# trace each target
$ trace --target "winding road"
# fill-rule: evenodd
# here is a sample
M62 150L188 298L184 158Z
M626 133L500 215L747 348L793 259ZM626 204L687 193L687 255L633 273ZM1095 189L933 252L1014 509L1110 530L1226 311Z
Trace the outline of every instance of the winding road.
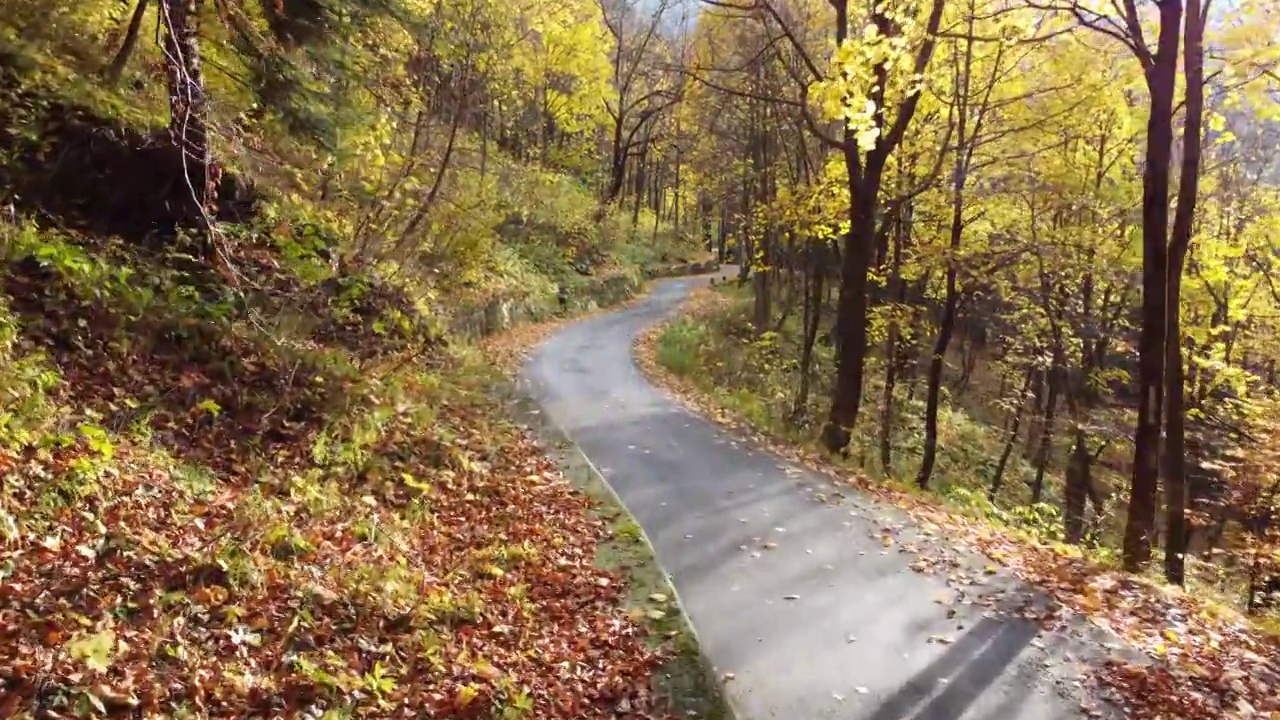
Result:
M946 539L915 527L904 513L845 490L842 496L825 478L772 455L682 407L641 375L632 358L632 342L642 330L673 312L695 286L709 281L705 277L663 281L642 302L567 326L545 342L526 362L520 383L594 463L644 529L675 586L705 652L725 684L728 700L739 720L820 720L1041 720L1082 717L1078 660L1096 646L1075 632L1044 633L1017 613L1017 605L1038 599L1002 573L986 575L982 558L960 555L961 569L934 574L913 572L914 546L955 554ZM955 577L974 577L979 584L956 591Z

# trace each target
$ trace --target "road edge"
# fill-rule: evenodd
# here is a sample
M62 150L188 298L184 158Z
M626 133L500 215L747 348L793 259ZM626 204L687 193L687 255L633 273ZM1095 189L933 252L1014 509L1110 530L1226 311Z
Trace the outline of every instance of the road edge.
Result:
M516 419L533 433L545 453L555 461L575 488L609 511L613 511L634 529L634 543L642 556L640 560L654 570L661 578L662 591L668 595L679 612L670 616L671 623L688 642L677 644L677 654L659 672L669 669L670 665L685 662L694 662L701 677L696 679L698 687L693 689L704 699L701 708L684 707L679 698L673 698L677 710L710 720L739 720L742 716L733 705L722 679L718 677L696 628L689 617L671 576L658 559L652 541L600 470L582 450L565 429L549 417L540 403L527 390L522 379L505 383L504 393Z
M913 523L921 522L914 512L893 502L891 498L876 493L870 482L853 482L843 469L825 460L810 449L791 445L720 405L713 394L664 366L656 355L662 332L682 317L687 317L699 293L715 293L715 283L708 287L696 287L666 315L640 331L631 345L631 358L645 380L678 407L726 432L755 450L804 468L815 474L825 488L835 493L856 495L887 512L898 513ZM1097 713L1089 716L1117 720L1128 715L1122 698L1117 696L1102 681L1103 671L1113 660L1135 665L1160 665L1158 661L1108 626L1094 622L1089 616L1062 604L1053 592L1014 574L1004 561L996 562L980 547L966 543L961 555L976 568L994 562L1001 569L997 576L1010 588L1017 587L1028 593L1043 610L1045 603L1059 604L1065 612L1059 615L1062 624L1046 630L1064 640L1067 655L1084 673L1074 676L1053 672L1049 674L1055 684L1077 694L1083 710Z

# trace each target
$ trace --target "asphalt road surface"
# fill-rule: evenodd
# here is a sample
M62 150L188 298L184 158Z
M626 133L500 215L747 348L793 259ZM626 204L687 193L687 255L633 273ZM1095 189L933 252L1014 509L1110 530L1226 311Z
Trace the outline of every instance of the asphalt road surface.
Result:
M704 277L666 281L641 303L568 326L546 341L523 367L521 384L601 471L649 536L716 671L723 676L729 701L740 720L838 718L842 720L1041 720L1082 717L1078 658L1102 651L1078 631L1044 633L1017 612L1036 597L1002 574L986 575L984 559L965 555L960 570L920 574L909 567L921 557L902 548L949 548L948 539L916 529L904 513L847 491L844 502L825 479L754 447L751 443L686 410L642 377L631 357L634 338L673 310ZM958 592L946 580L964 575L981 583Z

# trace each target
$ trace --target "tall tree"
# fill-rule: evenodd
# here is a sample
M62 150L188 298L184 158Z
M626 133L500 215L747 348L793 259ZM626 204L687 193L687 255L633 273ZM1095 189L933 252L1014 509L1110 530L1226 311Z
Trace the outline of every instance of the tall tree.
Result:
M608 179L603 195L603 202L607 204L617 199L623 188L629 162L649 139L646 133L658 116L673 107L679 100L678 88L672 75L664 71L660 53L663 40L664 19L671 8L671 0L658 0L651 8L638 0L600 0L601 11L614 41L612 53L613 73L613 96L604 100L611 123Z
M919 83L933 56L946 0L931 0L922 19L911 12L914 5L899 7L890 2L875 3L866 15L860 43L850 42L849 0L833 0L838 50L863 60L865 72L853 73L846 61L835 87L843 95L846 118L838 145L848 174L849 227L842 252L841 278L836 320L837 342L837 366L830 411L822 436L829 451L842 451L848 444L861 407L868 345L869 270L878 235L889 229L879 202L888 159L900 145L914 117L921 97ZM910 53L910 72L896 79L891 68L902 63L903 53ZM889 109L892 85L898 85L899 100L893 113Z
M1167 403L1165 465L1167 531L1165 553L1166 579L1179 584L1185 583L1186 519L1188 499L1186 475L1186 461L1183 354L1180 316L1182 279L1196 212L1201 165L1202 122L1204 111L1204 27L1211 0L1205 0L1203 9L1199 0L1188 0L1185 11L1184 73L1186 89L1182 154L1177 201L1170 242L1166 286L1166 385Z

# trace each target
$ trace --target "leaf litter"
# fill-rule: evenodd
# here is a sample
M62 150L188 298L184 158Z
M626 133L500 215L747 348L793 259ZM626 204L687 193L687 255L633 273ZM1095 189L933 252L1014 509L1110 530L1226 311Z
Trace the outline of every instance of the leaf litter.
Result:
M648 718L669 716L650 684L667 651L623 608L624 578L595 564L597 549L611 531L534 443L476 390L476 378L448 379L460 361L430 340L415 347L385 347L359 323L322 325L310 339L287 349L238 324L181 324L180 313L126 313L43 270L19 263L7 267L4 288L22 325L21 353L46 353L58 376L50 397L55 408L45 437L0 443L0 717L319 717L323 716L480 718L512 712L538 718ZM341 372L343 347L361 348L365 362ZM261 263L263 280L276 277L268 256ZM370 362L405 370L374 373ZM249 257L237 257L242 271L256 267Z

